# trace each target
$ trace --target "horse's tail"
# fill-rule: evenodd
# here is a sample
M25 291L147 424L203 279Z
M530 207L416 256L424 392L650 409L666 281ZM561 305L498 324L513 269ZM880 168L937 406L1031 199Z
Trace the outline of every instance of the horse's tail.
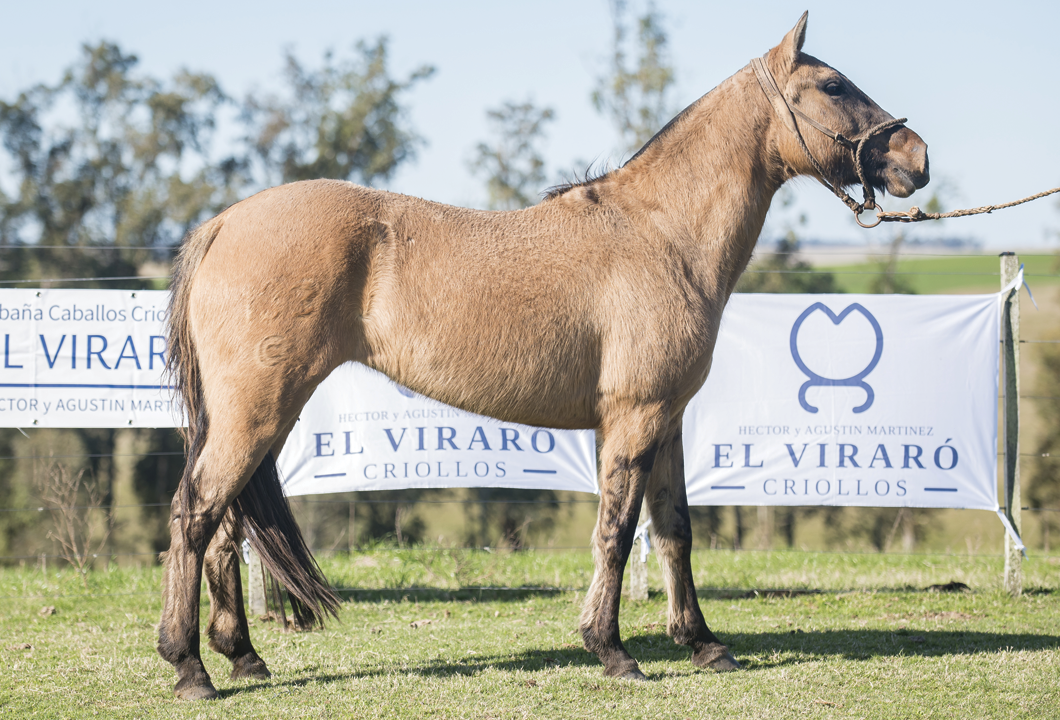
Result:
M303 628L323 623L325 613L336 617L340 601L324 577L303 538L282 489L274 457L268 452L232 505L232 516L236 524L260 557L264 566L288 591L296 621ZM178 489L184 510L180 529L186 531L191 514L186 510L195 506L198 492L194 482L194 469L205 445L209 424L198 358L189 319L189 301L192 278L224 223L223 213L188 233L175 264L169 307L167 342L167 374L183 405L187 421L187 430L183 431L186 448L186 465Z
M200 264L224 223L224 212L188 233L184 240L173 271L168 312L167 347L167 375L182 402L187 422L187 431L182 431L188 450L185 478L189 476L205 441L208 420L205 407L197 354L190 324L189 303L192 280Z
M264 566L274 578L286 587L297 625L304 628L323 624L326 613L336 618L340 600L329 585L306 544L283 492L275 460L269 452L232 505L235 522L240 525L244 536L259 555Z
M197 493L194 484L194 469L205 444L208 427L208 418L195 343L190 324L189 303L192 280L203 258L215 239L224 222L222 214L202 224L186 236L174 266L168 311L166 376L183 406L187 428L181 430L185 443L186 464L178 488L182 510L180 529L186 538L191 516L190 509L194 507Z

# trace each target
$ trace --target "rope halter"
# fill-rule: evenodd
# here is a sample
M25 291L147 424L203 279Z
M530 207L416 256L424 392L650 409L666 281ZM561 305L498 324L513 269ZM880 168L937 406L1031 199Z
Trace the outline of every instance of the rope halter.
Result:
M871 224L864 224L859 217L866 210L883 210L876 203L875 194L866 177L863 164L865 148L871 139L894 127L904 125L907 119L903 118L887 120L872 127L858 139L852 140L812 119L787 101L762 58L753 58L750 64L765 95L786 127L793 133L818 175L818 180L853 211L857 223L863 227L874 227L881 222L880 216ZM801 133L795 115L849 151L852 157L854 168L863 189L863 202L858 203L840 187L829 182L825 170L809 150Z

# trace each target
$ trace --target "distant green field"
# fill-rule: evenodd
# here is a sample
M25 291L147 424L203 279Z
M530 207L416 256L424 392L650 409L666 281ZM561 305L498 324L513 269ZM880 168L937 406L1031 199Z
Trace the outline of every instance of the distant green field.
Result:
M323 570L346 596L340 619L321 632L283 633L275 623L252 619L252 638L275 675L267 681L229 681L227 661L206 649L204 659L221 696L215 701L188 705L170 697L175 674L154 652L161 574L157 567L91 572L88 596L74 572L27 568L0 570L0 717L217 718L709 718L1056 718L1060 669L1060 558L1035 555L1025 563L1027 593L1015 600L999 591L1002 560L996 556L839 554L835 553L694 551L693 569L707 621L747 669L722 676L693 668L688 649L675 645L665 634L666 607L658 565L649 565L650 600L623 603L620 632L649 679L641 684L604 678L598 660L582 649L576 623L593 564L588 551L492 553L421 546L324 557ZM928 585L965 582L968 592L933 592Z
M996 254L986 255L942 257L916 257L906 256L897 263L897 270L903 280L907 281L917 294L926 294L980 292L984 293L995 292L1000 289L999 259ZM869 293L874 279L881 274L883 267L878 261L859 264L819 268L834 273L842 290L851 293ZM1056 254L1020 255L1020 260L1025 266L1025 278L1032 291L1037 287L1060 285L1060 265Z

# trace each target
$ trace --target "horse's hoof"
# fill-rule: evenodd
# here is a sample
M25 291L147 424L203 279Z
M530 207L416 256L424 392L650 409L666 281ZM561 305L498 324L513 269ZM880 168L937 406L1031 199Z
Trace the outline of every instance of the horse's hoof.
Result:
M719 643L712 643L702 647L693 654L692 661L697 667L708 668L718 672L727 672L742 669L742 667L729 651L727 647Z
M605 676L626 680L639 681L646 681L646 677L640 670L638 665L634 659L611 667L605 667L604 672Z
M233 661L233 668L229 678L233 680L240 679L267 679L271 677L271 673L264 662L256 655L256 654L252 653Z
M178 682L174 689L174 694L178 699L190 701L217 699L218 694L210 681L207 679L195 684L190 683L185 686L183 682Z

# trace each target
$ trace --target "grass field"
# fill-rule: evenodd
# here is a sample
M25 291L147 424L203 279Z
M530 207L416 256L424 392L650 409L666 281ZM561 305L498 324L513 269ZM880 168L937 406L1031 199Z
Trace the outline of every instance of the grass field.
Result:
M320 562L345 599L340 620L315 633L284 632L276 623L251 619L253 642L275 675L270 681L229 681L227 660L207 650L203 656L221 696L214 702L187 705L171 698L175 673L154 651L161 573L159 567L98 569L87 576L87 595L80 577L67 569L0 568L0 717L199 717L680 718L906 718L1060 718L1060 557L1034 550L1024 565L1026 594L1014 600L1000 591L1002 558L988 555L695 551L693 565L705 616L747 670L726 676L699 671L665 633L665 601L659 569L652 560L649 601L623 603L622 637L648 677L646 684L604 679L599 662L583 650L575 627L593 566L587 551L477 552L426 546L323 556ZM897 268L919 293L994 292L998 287L997 257L904 259ZM918 547L1000 551L1001 525L988 512L940 511L932 515L932 533ZM1024 296L1024 338L1060 339L1060 284L1053 256L1026 256L1028 279L1042 309L1036 313ZM585 544L596 506L578 504L554 539L561 545ZM831 268L845 292L865 292L879 267L871 263ZM433 513L427 537L458 537L463 517L450 511ZM800 526L796 547L824 548L825 528L817 518ZM1024 394L1034 395L1040 345L1023 347ZM1024 402L1024 448L1034 448L1040 431L1034 401ZM1034 514L1024 513L1028 545L1041 547ZM955 581L967 584L970 592L943 593L926 588Z
M901 274L901 280L908 282L914 292L921 294L932 294L978 292L983 293L997 292L1000 288L999 260L996 254L921 257L912 254L901 257L895 271ZM830 266L822 268L835 273L840 290L850 293L869 293L873 282L881 272L881 265L877 261L856 264ZM1057 254L1034 254L1020 254L1020 260L1024 264L1025 277L1032 290L1060 284ZM876 257L882 262L887 257Z
M622 635L650 680L642 684L603 678L599 662L582 649L575 629L592 562L587 552L484 553L426 546L324 558L324 571L346 597L340 621L311 633L282 632L274 622L251 621L255 644L275 675L270 681L228 681L226 660L207 650L205 660L222 697L203 704L183 704L170 697L175 674L154 652L161 572L157 567L91 572L88 597L72 571L0 570L0 638L0 717L429 717L458 718L947 717L1058 717L1060 706L1060 558L1034 556L1025 564L1027 593L1015 600L999 592L1001 558L990 556L837 554L794 552L694 552L693 565L706 618L747 670L722 676L694 669L688 652L665 636L665 598L655 591L647 602L623 602ZM952 581L967 583L971 592L939 593L924 588ZM661 588L658 567L651 561L650 585ZM803 593L769 593L778 587Z

